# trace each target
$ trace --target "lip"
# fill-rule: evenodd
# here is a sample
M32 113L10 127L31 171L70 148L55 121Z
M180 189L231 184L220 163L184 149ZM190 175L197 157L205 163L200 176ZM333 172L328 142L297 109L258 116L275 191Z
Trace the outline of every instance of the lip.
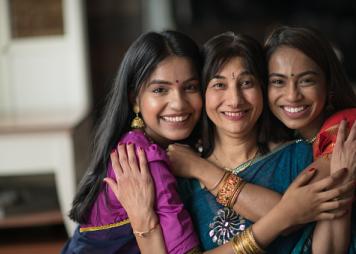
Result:
M284 114L290 118L295 119L303 118L304 117L309 114L310 110L310 106L308 105L282 105L284 106L280 106L280 108Z
M248 114L249 110L240 110L238 111L222 111L221 114L222 114L224 118L229 119L227 120L237 121L242 119Z

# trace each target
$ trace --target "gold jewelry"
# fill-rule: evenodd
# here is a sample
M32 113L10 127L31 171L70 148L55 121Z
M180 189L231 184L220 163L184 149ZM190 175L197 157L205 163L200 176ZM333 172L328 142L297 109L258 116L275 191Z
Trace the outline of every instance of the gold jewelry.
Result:
M145 125L144 126L144 122L142 118L138 116L140 111L138 105L135 105L133 108L133 110L136 115L134 119L132 120L131 124L131 128L136 129L143 129Z
M224 180L223 186L220 188L217 194L216 198L217 202L224 206L233 207L234 203L232 205L232 201L236 202L238 195L241 191L245 184L244 183L243 179L232 173L228 173L228 175Z
M217 188L223 180L227 174L229 172L225 171L224 172L224 173L222 177L213 185L214 186L209 189L207 188L206 187L207 191L211 192Z
M249 227L249 228L239 234L234 236L232 242L232 246L235 254L262 254L266 252L257 244L257 243L253 235L252 227Z
M137 231L133 230L133 234L138 237L140 238L144 238L145 237L149 234L156 229L159 224L158 222L157 224L156 224L151 228L147 231Z

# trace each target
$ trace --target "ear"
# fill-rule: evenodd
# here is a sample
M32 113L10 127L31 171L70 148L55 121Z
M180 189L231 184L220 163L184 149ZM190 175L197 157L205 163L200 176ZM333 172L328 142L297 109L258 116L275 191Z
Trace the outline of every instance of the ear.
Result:
M129 94L129 101L132 106L132 108L137 107L139 107L139 100L138 96L134 96L134 95L131 91Z

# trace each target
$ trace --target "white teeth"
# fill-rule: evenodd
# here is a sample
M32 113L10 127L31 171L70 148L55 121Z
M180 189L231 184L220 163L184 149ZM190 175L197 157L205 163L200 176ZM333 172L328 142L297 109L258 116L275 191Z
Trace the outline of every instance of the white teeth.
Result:
M283 109L290 113L297 113L302 111L306 108L305 106L295 107L288 107L286 106L282 108L285 108Z
M235 117L242 116L243 114L243 112L224 112L224 114L228 116Z
M170 122L182 122L188 119L189 115L184 115L186 116L173 116L175 117L164 116L162 117L165 121Z

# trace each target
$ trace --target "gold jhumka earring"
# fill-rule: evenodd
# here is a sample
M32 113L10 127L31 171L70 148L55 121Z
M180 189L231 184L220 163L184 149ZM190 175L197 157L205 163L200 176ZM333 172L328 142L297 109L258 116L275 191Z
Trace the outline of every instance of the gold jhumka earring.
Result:
M136 115L134 119L132 120L131 124L131 128L136 129L143 129L145 125L143 120L139 115L140 110L139 109L138 105L135 105L133 108L133 110Z

